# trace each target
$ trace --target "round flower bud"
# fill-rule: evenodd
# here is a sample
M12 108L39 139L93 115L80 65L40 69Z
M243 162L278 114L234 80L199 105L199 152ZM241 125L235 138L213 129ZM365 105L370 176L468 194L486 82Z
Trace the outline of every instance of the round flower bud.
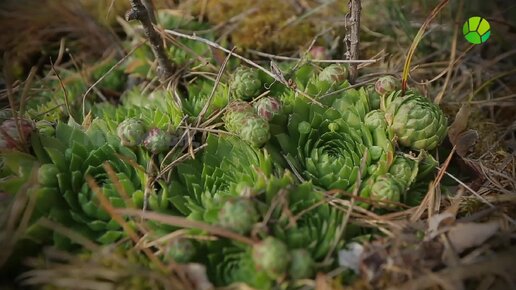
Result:
M340 83L345 81L348 77L348 71L346 67L342 65L338 64L332 64L327 67L320 72L318 77L320 81L325 81L331 83Z
M166 250L165 255L165 259L173 262L182 264L190 262L196 254L196 250L195 246L191 240L183 238L179 238L174 240L168 244Z
M40 185L48 187L57 187L58 185L57 174L60 173L59 169L53 164L42 164L38 170L38 181Z
M263 270L270 278L274 279L279 278L285 275L289 265L290 259L290 255L286 245L279 240L273 237L268 237L257 244L253 246L252 254L254 263L259 270Z
M234 101L227 106L225 113L222 119L223 119L225 127L228 131L235 134L239 134L243 125L244 125L247 119L251 117L256 115L256 114L252 106L248 103L244 101Z
M382 201L400 202L400 198L402 191L402 189L400 185L391 174L385 174L377 178L372 186L370 196L373 200ZM380 203L380 204L391 207L393 205L389 203Z
M251 116L246 120L245 120L244 124L241 128L239 135L241 139L250 143L256 147L260 147L268 141L270 137L270 132L269 123L265 120L255 115L256 116Z
M262 98L257 101L253 105L258 115L268 121L270 121L274 116L280 112L281 108L281 103L277 100L275 98L269 97L265 97L267 98Z
M447 119L440 108L425 97L412 93L402 97L396 97L388 106L386 112L386 118L398 139L399 144L417 150L431 150L437 147L446 136L447 130Z
M239 67L235 72L231 83L230 88L237 99L245 100L249 100L259 95L262 89L262 83L259 77L259 74L257 70L253 68Z
M117 134L121 141L122 145L131 147L139 145L145 137L146 130L145 125L143 120L135 118L129 118L120 123L117 128Z
M373 110L366 114L364 120L365 125L371 130L373 130L376 128L387 128L387 122L385 118L385 114L383 111L377 110Z
M147 136L144 141L144 145L147 150L154 154L157 154L165 152L170 148L172 140L172 136L167 132L157 128L152 128L149 132Z
M375 91L380 95L386 95L391 93L397 90L397 81L394 77L390 76L385 76L378 79L375 84Z
M314 261L308 251L304 249L297 249L292 251L291 252L291 261L290 265L289 274L293 279L304 279L309 278L313 275L314 269Z
M237 198L239 199L230 200L226 201L219 213L219 222L221 226L241 234L245 234L249 233L255 223L258 221L259 217L258 213L253 203L250 199L244 198Z

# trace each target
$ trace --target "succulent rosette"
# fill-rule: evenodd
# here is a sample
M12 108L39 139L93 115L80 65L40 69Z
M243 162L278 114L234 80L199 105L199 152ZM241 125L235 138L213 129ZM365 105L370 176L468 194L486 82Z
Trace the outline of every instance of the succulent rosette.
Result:
M387 173L387 174L380 176L375 180L370 189L370 195L369 197L373 200L378 201L381 206L391 207L395 206L390 202L401 202L401 196L404 192L401 184L397 181L393 175ZM383 201L389 201L387 202L381 202Z
M268 141L270 137L270 131L269 124L266 120L255 115L253 115L246 119L243 124L239 133L240 138L256 147L260 147Z
M166 246L165 255L165 259L169 261L181 264L187 263L193 260L197 252L197 248L194 244L194 242L189 239L183 238L178 238L173 240Z
M281 111L281 103L276 99L272 97L266 97L260 99L253 104L254 107L258 115L268 121L270 121L274 116L279 114Z
M232 92L236 99L249 100L257 96L261 93L262 89L262 83L257 69L253 68L243 67L239 67L234 73L230 84L230 88Z
M338 101L345 98L350 94L341 94L324 100L334 106L324 107L299 99L294 102L291 112L284 122L271 124L271 132L274 137L273 147L280 148L289 164L306 179L326 189L338 189L349 190L353 187L358 176L362 158L366 157L365 162L365 171L375 159L381 158L385 159L392 146L385 136L385 132L377 131L373 133L380 135L384 134L384 138L376 138L380 142L375 145L372 132L361 123L359 115L350 127L348 109L360 107L360 99L356 100L356 106L351 102L346 106L347 100ZM363 106L363 111L359 114L364 116L367 112ZM356 92L353 96L360 98L360 93ZM383 171L388 170L385 164ZM366 174L362 171L361 176ZM368 155L364 153L370 151Z
M225 202L219 213L219 221L220 225L241 234L246 234L250 232L253 226L259 219L259 215L253 203L250 199L244 198L238 198L236 199L231 199Z
M154 154L164 153L171 147L172 143L172 135L168 132L164 130L157 128L152 128L147 134L143 143L145 148L150 152Z
M375 90L379 95L384 96L389 94L397 90L398 90L398 82L395 77L389 76L383 76L378 79L375 84Z
M223 117L224 124L226 129L230 132L236 134L240 131L243 125L248 118L253 117L255 113L252 106L248 103L243 101L234 101L227 106L226 111Z
M416 92L408 92L402 97L400 91L391 94L388 98L388 102L385 113L387 121L394 132L400 145L416 150L431 150L436 148L443 140L446 136L447 132L447 119L443 112L439 107L423 96Z
M322 81L327 82L331 84L336 83L341 83L345 81L348 77L349 73L348 74L348 70L344 65L338 64L331 64L325 68L319 73L318 77L319 81Z
M302 279L309 278L313 275L314 269L314 261L310 254L307 250L303 249L296 249L290 252L291 260L290 267L288 272L290 276L294 279Z
M117 128L117 134L121 141L122 145L132 147L139 145L143 140L145 136L146 132L146 128L145 123L143 120L136 118L128 118L119 124Z
M245 142L235 137L217 137L210 134L207 139L207 146L199 157L179 164L175 170L169 189L173 206L182 214L194 220L200 220L214 224L219 224L219 213L228 199L235 198L241 194L236 189L241 187L241 184L246 184L252 187L257 186L264 186L263 176L270 176L272 172L272 162L269 155L257 149ZM244 213L240 211L244 216L250 213Z
M55 136L40 135L32 139L33 148L38 159L42 164L38 172L38 181L40 185L38 192L38 209L43 212L47 211L49 218L68 226L101 243L112 243L125 235L122 228L102 207L96 193L92 190L86 180L88 176L92 178L109 201L113 207L126 207L125 203L117 189L116 183L121 185L126 194L131 196L141 188L141 180L133 167L123 161L120 157L136 160L136 157L132 151L120 145L116 137L106 135L93 124L86 132L78 125L67 125L60 122L55 129ZM59 246L67 246L68 240L55 233L54 242ZM116 181L109 177L105 169L105 165L110 166L116 174Z
M253 246L252 255L253 253L253 260L257 268L266 272L269 277L274 279L283 277L287 272L291 257L287 247L283 242L273 237L269 236L262 241Z

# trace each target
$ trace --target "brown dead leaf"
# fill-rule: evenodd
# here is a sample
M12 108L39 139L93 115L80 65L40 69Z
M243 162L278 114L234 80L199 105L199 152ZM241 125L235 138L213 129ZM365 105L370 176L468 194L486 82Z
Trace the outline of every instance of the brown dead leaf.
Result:
M482 244L496 233L500 226L498 221L490 221L492 222L480 223L458 223L449 229L448 234L449 240L455 251L459 254L469 248L481 245Z
M450 138L451 143L455 145L458 136L467 129L468 121L471 111L470 107L468 104L464 103L456 114L454 122L450 125L448 132L449 140Z
M428 221L427 240L431 240L435 238L437 236L442 233L442 229L446 226L448 226L454 223L455 221L455 214L451 212L447 211L444 212L439 214L434 215L428 219Z
M468 130L464 132L463 132L458 135L455 143L456 151L459 156L464 157L469 153L470 153L474 146L477 142L479 138L479 133L475 130Z

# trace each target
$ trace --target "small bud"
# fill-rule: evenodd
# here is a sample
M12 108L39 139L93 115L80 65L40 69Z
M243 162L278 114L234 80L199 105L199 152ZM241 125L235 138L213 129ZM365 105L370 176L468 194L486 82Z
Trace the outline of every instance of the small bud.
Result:
M255 223L258 221L259 217L258 213L253 203L250 199L244 198L238 198L238 199L226 201L219 214L219 221L221 226L241 234L245 234L249 233Z
M310 55L312 59L317 60L323 60L328 58L328 55L326 51L326 48L322 46L314 46L310 51Z
M394 77L390 76L385 76L380 78L379 78L375 84L375 91L380 95L386 95L391 93L397 90L397 81Z
M298 249L291 251L291 257L292 259L290 264L289 275L294 279L304 279L309 278L313 275L314 267L314 261L308 251L304 249Z
M119 124L117 130L117 134L121 141L122 145L131 147L139 145L142 141L145 136L146 129L143 120L135 118L130 118L125 120Z
M270 97L266 97L259 100L254 103L254 107L258 115L268 121L269 121L276 115L280 112L281 108L281 103L277 100L274 98Z
M167 132L157 128L152 128L149 132L143 143L146 149L152 153L157 154L162 153L166 151L170 148L172 140L172 136Z
M169 243L169 245L167 246L165 259L173 262L182 264L190 262L194 257L196 253L196 249L195 246L191 240L183 238L178 238Z
M290 255L288 251L287 247L284 243L277 239L273 237L268 237L262 241L254 246L252 252L253 256L253 260L256 266L259 270L263 270L270 278L274 279L282 277L285 275L289 265L290 259Z
M325 81L331 83L341 83L345 81L348 77L348 71L346 67L342 65L336 64L332 64L324 69L320 72L318 77L320 81Z
M259 95L262 89L262 83L259 77L259 72L254 68L240 67L235 71L230 87L234 95L238 99L245 100L249 100Z

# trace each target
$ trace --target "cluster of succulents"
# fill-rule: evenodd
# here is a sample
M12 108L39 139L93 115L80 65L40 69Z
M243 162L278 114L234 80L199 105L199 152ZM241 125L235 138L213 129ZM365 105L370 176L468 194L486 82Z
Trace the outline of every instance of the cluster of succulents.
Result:
M349 74L346 65L334 64L322 68L309 64L295 65L281 63L279 67L289 73L287 78L296 85L297 91L265 76L255 69L241 66L219 84L211 80L194 79L178 92L183 103L178 105L170 91L159 88L150 93L138 86L123 93L117 105L90 103L91 119L83 118L82 124L75 123L76 114L64 111L58 116L39 116L31 111L17 120L6 114L0 125L0 147L7 150L0 155L5 164L0 167L0 191L15 195L33 181L36 206L26 238L35 241L74 251L81 247L60 233L44 231L37 221L41 216L63 225L100 244L117 244L130 248L135 245L127 236L127 227L139 234L155 238L148 250L155 253L164 263L203 263L209 278L218 287L242 282L257 289L296 287L295 280L314 278L315 273L337 265L336 253L353 237L370 231L350 222L342 233L345 211L329 202L334 199L344 199L352 193L360 196L360 206L379 213L399 210L401 203L413 207L422 197L416 189L427 185L437 164L432 155L447 133L447 119L438 106L415 90L399 91L398 80L390 76L381 77L373 86L351 87L347 80ZM106 206L106 200L115 209L132 207L174 216L210 225L202 228L181 229L180 234L172 233L181 227L119 215L117 220ZM121 89L121 79L106 78L105 90ZM193 152L189 142L178 143L187 133L190 142L202 144ZM241 239L227 239L220 232L230 233ZM146 56L144 52L137 51L132 57ZM24 140L26 147L14 148ZM179 58L183 55L176 51L173 55ZM23 160L18 167L14 160ZM23 119L32 117L34 122Z
M145 122L141 119L135 118L129 118L118 124L117 133L122 145L129 147L134 147L142 145L147 150L153 154L158 154L166 152L172 145L172 134L164 130L158 128L154 128L147 130Z

